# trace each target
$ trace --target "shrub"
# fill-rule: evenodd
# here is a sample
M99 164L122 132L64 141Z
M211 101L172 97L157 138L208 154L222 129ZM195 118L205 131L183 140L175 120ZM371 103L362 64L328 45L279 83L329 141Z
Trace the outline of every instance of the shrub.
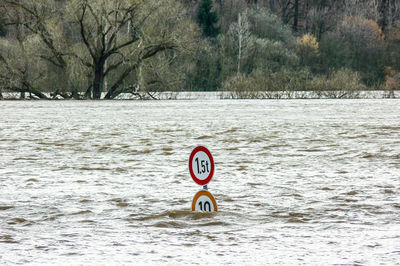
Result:
M313 35L309 34L305 34L297 40L297 53L299 56L301 65L310 65L310 66L316 63L318 55L319 55L319 44L317 40Z
M278 72L285 68L295 68L299 63L299 59L294 50L289 49L283 42L278 41L274 41L266 39L256 39L255 42L253 52L251 58L252 58L253 68L249 69L251 71L255 69L261 69L268 70L274 72Z
M321 73L327 74L333 70L331 69L338 69L347 67L351 67L351 60L352 60L351 56L352 52L350 46L345 42L342 39L338 38L336 34L332 32L324 34L319 44L320 60L320 68L318 72Z
M320 42L321 66L326 73L332 69L349 68L359 72L362 76L363 81L368 85L372 85L383 81L384 77L383 70L384 63L383 48L384 50L383 35L379 27L374 21L359 17L346 17L337 25L336 29L323 37Z
M241 75L237 75L232 77L225 82L223 86L223 90L230 91L233 98L293 98L296 91L303 91L307 88L310 78L310 74L307 70L295 71L283 69L282 71L276 72L257 70L252 72L249 76Z
M314 77L310 83L309 89L316 92L319 97L330 98L355 98L359 97L360 91L365 90L366 86L362 83L360 74L351 70L347 69L341 69L334 72L329 76L322 75Z
M222 90L231 92L231 97L237 99L249 99L260 98L261 95L259 90L260 89L253 85L255 85L253 79L242 74L238 74L234 76L233 76L224 82L222 89Z
M223 85L223 90L231 92L231 98L288 98L309 97L311 95L303 92L314 92L317 97L326 98L355 98L359 97L361 91L367 88L362 82L359 73L353 71L348 69L341 69L332 73L330 76L321 75L311 78L310 72L306 69L295 71L285 69L275 73L268 71L256 70L247 76L243 75L236 75L227 80Z
M387 92L387 97L392 98L394 98L394 90L399 90L400 88L400 72L397 71L388 66L386 67L385 68L385 75L386 73L385 79L385 83L384 88Z
M289 46L294 47L296 40L289 26L283 23L281 19L269 9L258 7L257 6L250 10L249 19L251 26L251 30L254 35L259 38L282 42Z
M262 71L256 71L251 74L251 78L258 84L259 84L258 89L264 91L295 91L306 90L308 82L310 78L310 74L308 70L303 70L295 71L286 69L282 69L282 70L278 72Z

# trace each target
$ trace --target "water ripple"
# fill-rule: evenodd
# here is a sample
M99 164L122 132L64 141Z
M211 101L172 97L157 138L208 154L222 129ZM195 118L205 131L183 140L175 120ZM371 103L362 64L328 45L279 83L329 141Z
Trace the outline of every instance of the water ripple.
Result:
M227 101L107 102L68 101L52 102L0 102L3 114L0 118L0 229L0 264L103 264L107 260L119 264L196 264L201 257L204 264L264 265L301 264L379 264L396 265L400 259L399 247L400 193L399 175L400 157L400 106L396 100L365 100ZM201 187L194 183L187 168L189 154L196 145L208 146L215 158L215 176L208 186L218 203L219 213L191 212L190 207L194 195Z

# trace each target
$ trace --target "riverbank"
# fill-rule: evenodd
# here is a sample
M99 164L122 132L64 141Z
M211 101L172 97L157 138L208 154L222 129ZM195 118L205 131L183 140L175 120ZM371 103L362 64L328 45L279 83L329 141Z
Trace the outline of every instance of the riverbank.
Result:
M115 99L118 100L198 100L234 99L341 99L373 99L398 98L400 95L400 91L395 91L391 94L389 91L381 90L375 90L371 91L294 91L272 91L242 92L228 91L196 92L192 91L172 92L158 92L135 94L121 94ZM14 92L6 92L1 94L3 95L3 100L21 100L20 93ZM25 99L38 99L35 97L30 97L27 94ZM59 100L63 98L59 96L54 99ZM50 93L43 93L50 98Z

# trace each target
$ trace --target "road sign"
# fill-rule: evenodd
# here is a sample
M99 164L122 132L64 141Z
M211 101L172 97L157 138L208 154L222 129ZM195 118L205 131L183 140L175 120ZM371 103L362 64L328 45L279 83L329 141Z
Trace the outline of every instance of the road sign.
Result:
M214 172L214 161L212 156L209 150L203 146L197 146L192 152L189 158L189 170L192 178L197 184L202 185L209 183L213 176Z
M213 212L217 212L218 210L217 204L215 199L211 193L209 191L205 190L200 190L202 191L197 192L193 199L192 204L192 211L200 211Z

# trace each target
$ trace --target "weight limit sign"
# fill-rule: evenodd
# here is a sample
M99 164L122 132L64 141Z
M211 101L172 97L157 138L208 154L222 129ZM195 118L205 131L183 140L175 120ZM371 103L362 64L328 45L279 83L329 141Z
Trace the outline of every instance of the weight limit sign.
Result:
M194 149L190 155L189 160L189 170L192 178L197 184L201 185L205 185L210 182L213 176L214 172L214 161L212 156L210 152L205 146L199 146Z

